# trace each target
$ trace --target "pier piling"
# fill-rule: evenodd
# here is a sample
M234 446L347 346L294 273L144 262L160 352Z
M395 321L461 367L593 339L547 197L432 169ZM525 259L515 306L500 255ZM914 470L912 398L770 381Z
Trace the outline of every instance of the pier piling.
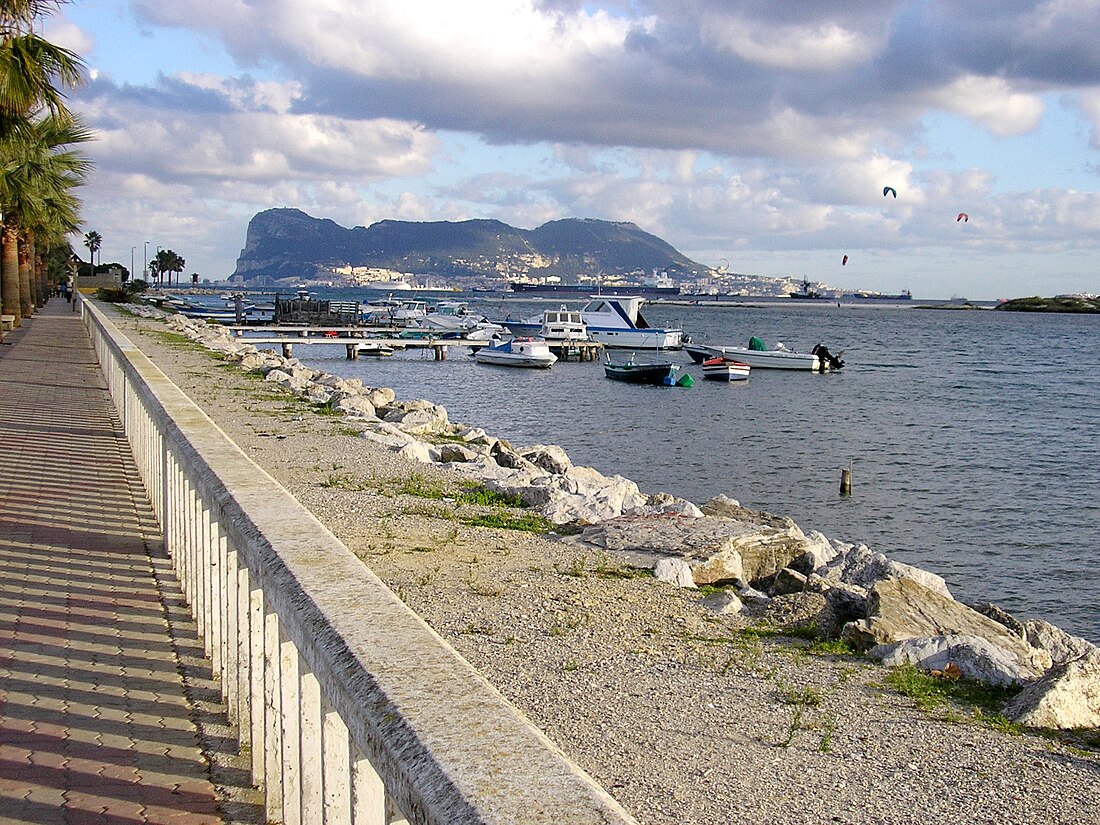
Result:
M851 496L851 468L841 470L840 491L840 496Z

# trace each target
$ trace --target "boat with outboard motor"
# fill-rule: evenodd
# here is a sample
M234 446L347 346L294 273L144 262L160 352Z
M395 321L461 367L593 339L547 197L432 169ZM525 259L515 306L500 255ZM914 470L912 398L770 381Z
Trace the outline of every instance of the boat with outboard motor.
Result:
M774 349L768 350L759 337L753 336L748 347L695 344L685 345L685 351L694 362L700 364L709 359L719 357L749 364L752 368L767 369L806 370L816 372L824 372L830 370L839 370L845 363L839 355L833 355L825 345L818 343L809 353L797 352L788 348L779 341Z

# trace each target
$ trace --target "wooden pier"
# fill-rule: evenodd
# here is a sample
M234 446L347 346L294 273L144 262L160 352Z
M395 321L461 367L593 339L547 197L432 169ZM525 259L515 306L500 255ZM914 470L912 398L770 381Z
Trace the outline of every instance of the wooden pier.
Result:
M459 347L476 351L493 343L487 340L436 336L414 337L400 337L395 329L359 327L255 326L229 326L235 336L255 345L279 344L283 357L292 358L294 345L344 345L349 360L358 360L361 345L373 345L395 349L432 349L435 360L446 360L448 347ZM558 343L548 342L549 349L561 360L596 361L603 347L601 343L572 341Z

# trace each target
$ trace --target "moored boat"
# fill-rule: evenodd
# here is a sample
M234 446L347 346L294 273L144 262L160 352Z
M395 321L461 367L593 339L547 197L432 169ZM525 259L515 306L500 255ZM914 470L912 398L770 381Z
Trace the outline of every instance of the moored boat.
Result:
M806 370L816 372L824 372L830 369L839 369L844 366L844 361L838 356L833 356L823 344L817 344L810 353L797 352L788 348L781 343L777 343L775 349L766 349L756 336L749 347L694 344L686 345L684 349L695 363L702 363L706 360L717 357L743 362L756 369Z
M677 383L676 373L680 368L671 362L651 362L639 363L635 362L633 354L624 362L613 362L608 354L604 364L606 378L630 383L671 386Z
M536 368L550 368L558 359L550 350L546 341L532 338L512 338L495 343L475 351L474 357L477 362L501 366Z
M394 352L394 348L386 344L379 342L365 342L357 345L356 350L359 355L374 356L391 356Z
M702 368L705 379L729 381L747 380L750 373L750 365L743 362L727 359L723 357L716 357L702 361Z
M650 326L640 311L645 299L638 296L608 296L594 295L580 311L580 319L585 326L589 340L611 347L635 349L678 350L683 347L683 330L679 327L656 328ZM534 334L542 329L545 313L518 321L507 320L503 322L514 334Z

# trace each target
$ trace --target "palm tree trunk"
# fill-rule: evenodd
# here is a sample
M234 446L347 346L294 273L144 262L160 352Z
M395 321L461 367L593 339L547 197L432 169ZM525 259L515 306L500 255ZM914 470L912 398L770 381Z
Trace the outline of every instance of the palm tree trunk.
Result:
M0 295L0 310L3 314L15 316L14 326L21 326L17 230L9 218L3 224L2 237L3 245L0 257L0 284L2 284L2 295Z
M44 306L46 299L46 293L43 272L42 257L39 246L33 233L29 233L28 240L30 247L31 277L32 293L36 309Z
M29 318L34 314L35 306L32 293L31 282L32 275L31 270L30 245L25 234L20 237L18 249L21 313L24 318Z

